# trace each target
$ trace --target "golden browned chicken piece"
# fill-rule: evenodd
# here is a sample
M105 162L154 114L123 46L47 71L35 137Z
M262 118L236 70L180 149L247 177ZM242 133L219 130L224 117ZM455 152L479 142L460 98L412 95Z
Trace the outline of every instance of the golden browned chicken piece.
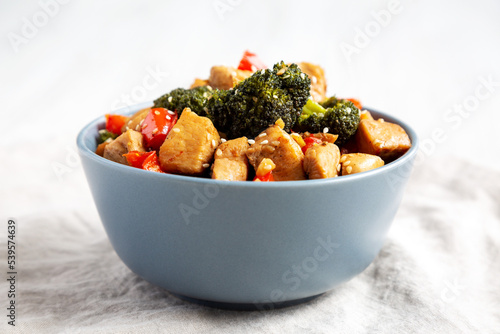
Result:
M236 139L230 140L223 143L216 149L214 156L214 162L212 165L212 179L235 181L246 181L248 177L248 171L249 167L248 160L246 153L249 147L248 140L246 137L241 137Z
M311 80L311 96L314 101L319 102L325 100L327 87L326 80L323 68L317 65L306 62L302 62L298 64L298 65L301 70L308 75Z
M307 149L303 164L305 173L307 174L309 179L315 179L330 178L338 176L339 169L340 151L336 144L325 142L322 143L315 145Z
M220 137L211 120L206 117L201 117L186 107L177 122L168 134L166 139L160 148L159 155L160 166L165 172L170 173L188 175L200 175L204 173L206 169L210 167L215 150L220 143Z
M143 138L142 133L129 129L104 147L103 156L104 158L123 164L128 165L127 160L123 155L131 151L135 151L144 152Z
M366 153L379 156L386 161L391 161L403 155L411 146L410 140L404 129L400 126L394 123L386 122L382 119L377 120L363 119L360 122L356 135L356 140L360 153Z
M369 154L359 153L351 153L347 154L343 154L340 159L340 162L342 166L342 175L347 175L357 173L374 169L380 167L384 165L384 161L378 156L373 155Z
M237 83L245 79L250 76L254 72L243 70L239 70L233 67L221 66L213 66L210 72L210 76L208 80L208 83L212 88L223 89L227 90L234 87Z
M137 131L141 131L141 129L142 121L146 118L147 114L151 111L151 108L146 108L140 110L130 117L130 119L123 126L121 130L123 132L128 131L126 130L131 129Z
M281 129L279 125L273 125L257 136L255 141L247 151L247 156L251 165L257 169L262 159L267 158L271 159L277 166L273 171L274 181L299 180L304 180L306 177L302 165L304 159L304 155L299 145L291 136Z
M191 89L202 86L207 86L208 84L208 80L209 79L205 80L199 78L195 78L195 81L191 84L190 89Z

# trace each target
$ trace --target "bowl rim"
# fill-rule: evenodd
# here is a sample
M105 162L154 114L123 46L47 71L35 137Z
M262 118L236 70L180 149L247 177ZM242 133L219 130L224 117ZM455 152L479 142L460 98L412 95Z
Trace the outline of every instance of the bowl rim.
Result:
M121 171L139 175L145 178L153 178L163 182L167 180L192 183L194 185L214 185L222 187L248 188L297 188L318 185L336 184L346 182L372 177L396 169L412 160L417 153L419 144L419 139L415 130L406 123L393 116L369 107L363 107L363 110L367 110L374 114L379 118L383 118L388 121L398 124L406 131L410 139L412 145L408 151L402 156L391 162L375 169L367 171L344 176L324 179L274 182L229 181L221 180L215 180L210 178L180 175L174 174L153 172L136 168L121 164L105 159L94 152L86 145L85 140L95 129L103 126L105 119L104 115L97 117L82 128L78 134L76 140L77 147L80 155L90 159L104 167L115 168L119 171ZM153 106L153 101L149 101L132 105L115 110L109 113L125 115L131 114L141 109Z

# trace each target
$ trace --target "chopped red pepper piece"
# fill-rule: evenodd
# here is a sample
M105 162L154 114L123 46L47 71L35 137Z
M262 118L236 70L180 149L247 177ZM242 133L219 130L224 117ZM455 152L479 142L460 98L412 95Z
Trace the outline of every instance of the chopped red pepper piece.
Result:
M254 72L258 70L265 69L267 69L267 67L260 59L256 54L252 53L247 50L244 54L239 64L238 69L241 70L246 70Z
M351 101L355 106L361 110L362 109L362 105L360 101L356 99L352 98L346 98L345 100Z
M124 154L130 166L146 170L158 172L163 173L160 167L158 159L155 151L147 152L131 151L128 153Z
M129 119L129 117L120 115L107 114L105 115L106 119L106 130L112 133L119 135L122 133L121 129Z
M304 139L305 144L302 148L302 152L305 154L307 150L315 144L319 144L322 142L321 139L316 138L312 136L310 136L305 138Z
M255 179L254 177L253 181L257 181L268 182L274 181L274 177L273 176L272 171L271 171L261 176L255 176Z
M142 124L141 132L142 132L146 145L150 148L154 150L158 150L165 140L169 132L175 124L177 122L178 116L177 112L170 111L164 108L153 108L147 115Z

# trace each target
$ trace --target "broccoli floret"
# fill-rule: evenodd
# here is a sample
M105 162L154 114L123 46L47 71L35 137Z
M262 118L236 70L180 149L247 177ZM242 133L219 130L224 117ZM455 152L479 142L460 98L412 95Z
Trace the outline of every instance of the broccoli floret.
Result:
M201 117L206 115L205 109L208 98L212 95L212 90L210 86L200 86L190 89L178 88L160 97L154 101L154 107L162 107L172 111L177 110L179 117L186 106Z
M105 129L101 129L103 130L99 130L99 133L98 144L100 144L108 140L109 138L114 139L118 137L118 135L111 132Z
M310 85L310 78L304 74L296 64L287 65L282 61L274 65L273 69L261 70L237 84L233 89L227 91L215 90L207 104L207 113L214 123L218 130L227 134L228 138L235 138L243 136L253 138L280 118L285 122L285 131L290 131L295 124L303 108L309 97Z
M296 125L295 130L302 132L311 132L313 133L322 132L326 127L330 133L339 135L336 144L341 145L348 141L355 133L358 127L360 120L360 110L351 102L346 100L333 97L328 99L321 104L319 104L310 99L306 103Z

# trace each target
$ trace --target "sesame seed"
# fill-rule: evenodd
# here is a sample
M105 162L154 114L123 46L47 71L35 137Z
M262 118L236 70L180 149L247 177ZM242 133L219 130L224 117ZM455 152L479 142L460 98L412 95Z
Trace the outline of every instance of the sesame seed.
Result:
M386 121L382 118L379 118L378 121L382 123Z
M135 130L138 131L140 130L140 125L136 125Z
M270 165L265 165L264 168L266 170L271 170L273 167Z
M326 126L323 130L323 133L328 133L329 132L329 128L327 127Z
M155 110L154 113L156 115L160 115L160 112L157 110Z
M344 166L348 166L351 162L352 161L347 161L343 162L343 164Z
M203 166L203 168L208 168L210 165L211 164L205 163L201 166Z
M287 68L283 68L281 69L277 72L277 76L278 74L279 76L285 73L286 69Z
M237 74L234 70L232 73L233 78L234 77L238 76L237 75Z
M207 137L206 135L208 141L209 139L210 141L211 137L210 132L209 134L207 131Z
M255 144L255 140L251 139L250 140L249 138L248 143L252 145Z
M251 65L251 71L254 72L257 70L257 69L255 65Z
M267 135L267 133L265 132L262 133L257 136L259 137L263 137Z
M340 172L341 166L340 164L337 164L337 168L336 166L337 170L337 172Z
M179 128L173 128L172 131L177 133L181 131L180 130Z
M268 144L269 141L267 139L265 140L264 140L260 143L263 145Z
M221 137L221 141L222 143L226 142L226 139L222 138Z
M143 128L147 127L147 123L143 123L142 126Z
M212 90L212 87L208 85L206 87L210 90Z
M304 81L305 78L305 74L303 73L301 73L300 76Z
M286 133L283 135L287 140L290 140L290 135Z
M166 117L167 120L171 120L171 118L168 114Z
M262 75L265 74L265 69L262 69L261 72Z
M129 130L129 126L128 125L124 128L127 130Z
M346 170L348 174L352 172L352 166L347 166Z
M351 108L347 107L346 110L347 113L350 113L351 112Z
M317 77L316 76L312 76L312 78L311 79L313 84L316 84L317 82Z
M342 162L346 161L347 157L346 155L345 155L341 157L340 162Z
M215 139L212 139L212 146L215 146L213 147L217 146L216 143Z
M280 144L280 141L276 141L278 140L274 141L273 140L272 145L277 146Z
M144 121L144 119L140 121L139 125L141 125L141 127Z
M217 156L221 156L222 155L222 151L219 149L217 149L216 154Z
M208 94L205 92L204 94L203 92L203 97L207 98Z
M158 132L158 128L156 128L151 132L154 134L156 134Z
M277 95L273 95L273 98L277 99L279 97Z
M172 96L169 96L167 100L169 101L167 102L172 102Z
M171 115L175 115L175 112L174 112L170 110L168 110L168 113Z

